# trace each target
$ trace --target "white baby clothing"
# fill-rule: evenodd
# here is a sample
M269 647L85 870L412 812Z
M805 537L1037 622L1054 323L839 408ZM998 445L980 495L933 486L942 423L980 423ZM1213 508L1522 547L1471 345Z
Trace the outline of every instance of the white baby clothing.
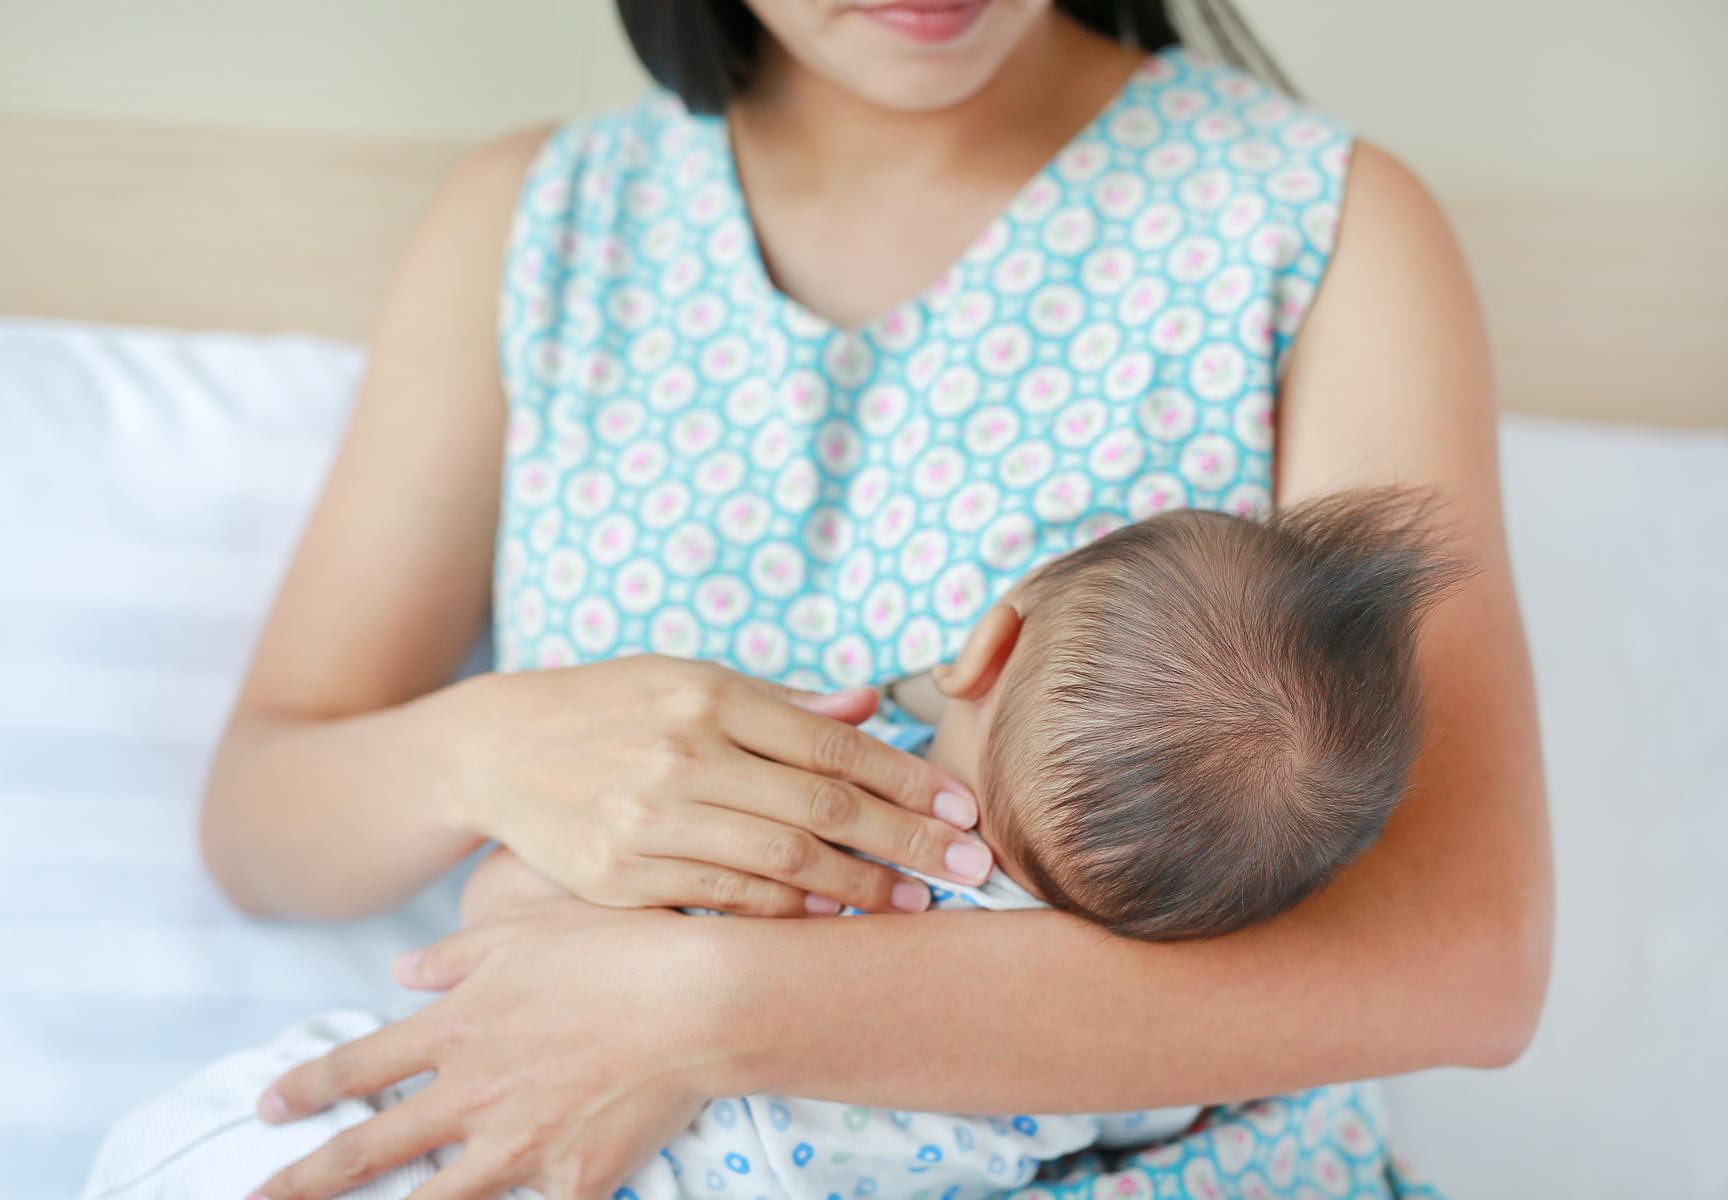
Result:
M1168 1137L1189 1126L1200 1110L1187 1108L1103 1115L960 1116L894 1111L822 1101L762 1095L709 1102L682 1134L617 1189L614 1200L826 1200L833 1196L969 1200L1030 1182L1040 1163L1094 1145L1135 1145ZM383 1014L344 1009L296 1024L267 1045L225 1057L179 1087L126 1115L106 1137L83 1195L84 1200L237 1200L341 1131L406 1098L416 1084L393 1087L365 1100L346 1100L319 1114L282 1126L267 1125L253 1114L258 1097L280 1074L389 1023ZM1039 902L998 870L981 888L960 887L920 876L932 888L933 908L1037 908ZM402 1200L459 1150L448 1148L405 1164L347 1194L350 1200ZM532 1200L528 1189L511 1189L510 1200Z

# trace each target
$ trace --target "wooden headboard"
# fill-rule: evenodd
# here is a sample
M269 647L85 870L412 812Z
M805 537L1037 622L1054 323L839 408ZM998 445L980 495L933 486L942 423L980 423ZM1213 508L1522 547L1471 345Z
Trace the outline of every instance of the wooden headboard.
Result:
M418 210L465 147L461 144L184 129L51 118L0 117L0 313L192 328L311 332L361 341ZM1475 270L1495 344L1503 401L1510 410L1659 424L1728 426L1728 203L1678 202L1659 197L1613 200L1456 194L1444 196Z

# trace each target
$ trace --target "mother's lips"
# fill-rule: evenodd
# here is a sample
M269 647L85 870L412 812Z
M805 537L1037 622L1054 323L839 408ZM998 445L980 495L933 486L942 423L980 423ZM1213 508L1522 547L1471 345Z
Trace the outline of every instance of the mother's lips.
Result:
M899 33L922 42L938 42L950 40L966 32L993 0L893 0L889 3L860 8L858 12Z

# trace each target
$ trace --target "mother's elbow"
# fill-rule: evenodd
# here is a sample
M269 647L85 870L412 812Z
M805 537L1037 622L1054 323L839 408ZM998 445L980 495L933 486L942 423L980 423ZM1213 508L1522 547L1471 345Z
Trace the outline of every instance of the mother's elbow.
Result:
M243 840L243 825L239 788L234 778L235 743L242 737L238 720L231 723L215 753L204 786L198 822L198 848L207 874L234 906L248 916L265 917L280 915L266 900L256 885L255 872L246 870L236 844Z
M1455 1012L1464 1015L1456 1057L1458 1065L1487 1069L1505 1068L1518 1061L1533 1041L1544 1007L1549 977L1553 935L1552 898L1544 894L1506 904L1474 925L1452 973Z
M198 834L200 855L207 874L233 906L251 917L266 917L278 915L257 891L248 873L240 869L231 845L233 835L228 827L229 817L218 800L214 800L207 790L200 816Z

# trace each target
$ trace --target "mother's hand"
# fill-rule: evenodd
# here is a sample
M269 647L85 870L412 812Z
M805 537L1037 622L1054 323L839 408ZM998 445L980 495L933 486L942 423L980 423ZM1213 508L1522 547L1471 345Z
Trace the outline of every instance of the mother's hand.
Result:
M272 1122L303 1117L345 1098L362 1097L430 1069L437 1077L421 1093L340 1134L316 1152L275 1175L254 1194L276 1200L327 1200L435 1147L461 1142L465 1151L415 1196L439 1200L489 1200L512 1186L529 1186L550 1197L600 1198L686 1127L704 1100L727 1093L728 1038L737 1038L740 1023L728 1018L715 998L725 993L719 965L696 927L714 924L667 912L610 912L565 899L544 901L457 934L398 965L398 980L409 986L450 991L411 1017L297 1068L277 1080L260 1101L259 1114Z
M853 728L875 709L876 694L862 687L824 696L764 683L716 665L648 655L564 669L478 677L451 689L463 765L446 791L446 818L453 826L506 844L528 864L582 899L613 907L700 906L760 916L835 912L842 903L873 911L917 911L929 905L927 888L885 867L841 852L838 844L957 883L981 883L992 863L983 843L960 832L976 823L977 803L964 786L930 764Z

